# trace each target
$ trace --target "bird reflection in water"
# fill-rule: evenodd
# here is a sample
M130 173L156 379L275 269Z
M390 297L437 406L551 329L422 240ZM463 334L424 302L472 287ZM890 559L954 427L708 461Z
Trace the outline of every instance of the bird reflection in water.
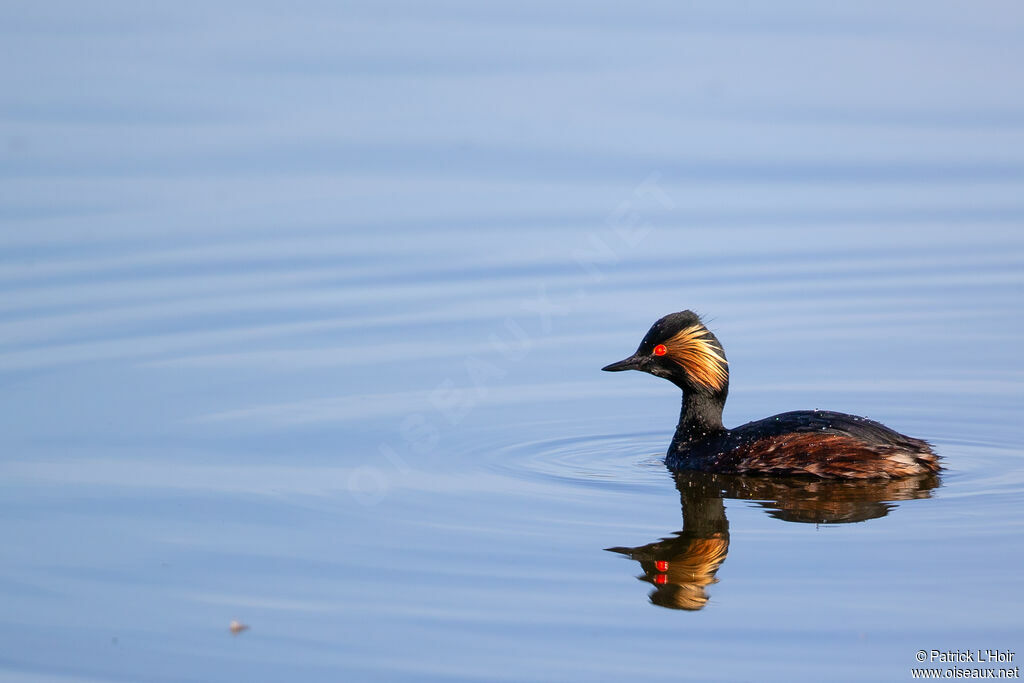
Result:
M798 478L771 478L698 472L682 472L674 475L681 498L683 529L664 539L638 547L614 547L606 550L619 553L639 562L644 573L638 578L655 586L649 597L653 604L673 609L700 610L709 602L706 587L717 582L716 573L726 558L729 550L729 523L725 514L724 499L752 500L765 509L770 516L784 521L820 524L844 524L883 517L896 507L895 502L929 497L941 481L934 473L893 480L829 480Z

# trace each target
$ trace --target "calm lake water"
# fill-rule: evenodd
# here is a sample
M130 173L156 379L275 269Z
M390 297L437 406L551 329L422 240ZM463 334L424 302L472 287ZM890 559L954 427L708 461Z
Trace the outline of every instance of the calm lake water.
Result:
M10 2L1 10L0 123L0 681L675 680L910 680L917 650L1024 650L1024 454L1022 450L1024 285L1024 13L1017 4L773 5L474 3L242 3L150 5ZM660 462L678 417L678 390L648 375L600 373L601 366L630 354L655 318L688 307L703 313L731 358L730 426L790 409L819 408L862 414L934 443L948 467L940 478L854 486L686 475L675 481Z

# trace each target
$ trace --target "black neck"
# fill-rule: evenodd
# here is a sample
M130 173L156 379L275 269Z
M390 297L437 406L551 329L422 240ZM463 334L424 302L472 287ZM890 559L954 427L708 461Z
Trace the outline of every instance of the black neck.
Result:
M698 440L715 433L723 431L722 414L724 407L724 396L714 395L699 390L697 391L684 391L680 418L676 431L674 442L680 443Z
M681 502L683 521L683 532L705 537L720 532L729 533L729 524L725 514L724 501L721 495L705 497L700 495L689 495L683 494Z

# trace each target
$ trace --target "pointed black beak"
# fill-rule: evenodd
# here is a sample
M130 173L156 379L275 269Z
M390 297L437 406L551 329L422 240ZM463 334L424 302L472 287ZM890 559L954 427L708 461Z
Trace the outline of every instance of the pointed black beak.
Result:
M602 368L603 371L607 371L614 372L634 369L635 370L640 370L642 359L635 355L617 362L608 365Z

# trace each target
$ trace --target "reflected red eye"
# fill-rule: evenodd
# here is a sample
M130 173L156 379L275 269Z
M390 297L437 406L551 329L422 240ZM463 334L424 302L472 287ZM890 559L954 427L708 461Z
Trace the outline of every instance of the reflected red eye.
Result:
M667 352L667 347L663 344L657 344L653 350L653 354L657 356L664 356Z

